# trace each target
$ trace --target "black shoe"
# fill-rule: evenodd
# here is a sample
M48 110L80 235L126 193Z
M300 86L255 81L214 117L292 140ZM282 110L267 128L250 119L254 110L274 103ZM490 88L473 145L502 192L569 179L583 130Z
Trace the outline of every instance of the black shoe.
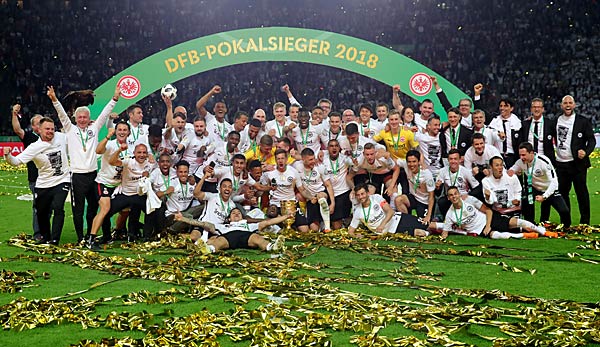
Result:
M59 242L59 240L52 240L48 242L50 245L58 246Z
M99 245L96 240L96 235L89 235L89 236L86 240L85 246L89 249L94 251L98 251L101 249Z
M40 234L36 235L35 234L33 239L36 244L41 244L45 242L44 239L44 237Z

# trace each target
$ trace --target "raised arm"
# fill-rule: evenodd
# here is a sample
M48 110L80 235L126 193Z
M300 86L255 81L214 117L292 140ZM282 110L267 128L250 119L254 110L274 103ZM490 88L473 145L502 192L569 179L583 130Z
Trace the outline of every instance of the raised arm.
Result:
M286 94L290 103L290 105L294 105L295 104L301 106L302 106L298 100L294 97L288 84L286 84L280 88L286 93Z
M167 128L172 126L173 116L173 111L172 100L168 97L161 94L162 99L166 106L166 124Z
M278 216L278 217L266 219L258 223L258 229L259 231L264 229L270 226L275 225L281 223L287 219L292 217L295 215L292 213L288 213L290 214L282 215Z
M111 137L114 135L115 131L115 129L113 128L109 128L108 131L107 136L100 141L96 149L96 154L103 154L106 150L106 146Z
M127 150L128 147L126 143L124 143L120 145L119 150L115 151L111 156L109 160L109 164L115 166L122 166L123 164L122 160L120 158L120 154L122 151Z
M430 78L433 84L436 91L436 95L441 104L443 108L443 109L447 111L448 109L452 108L452 106L447 97L441 88L437 80L436 76L430 76Z
M204 117L207 115L207 111L205 107L205 106L208 101L213 95L221 93L221 87L218 85L214 85L209 92L204 95L198 100L196 104L196 108L200 116Z
M21 127L19 120L19 113L21 109L21 105L17 104L16 104L12 106L12 124L13 130L20 139L23 140L25 133L23 129Z
M397 84L392 87L392 103L395 109L399 111L401 113L404 107L400 99L399 94L401 90L399 85Z
M51 101L54 107L58 114L59 119L62 125L65 132L69 131L69 129L73 126L67 114L62 105L57 98L54 90L53 86L47 86L47 95Z
M94 123L94 125L98 131L106 125L108 129L112 128L107 125L107 121L110 117L111 113L119 99L121 93L119 84L117 84L112 98L106 105L103 109L98 117Z

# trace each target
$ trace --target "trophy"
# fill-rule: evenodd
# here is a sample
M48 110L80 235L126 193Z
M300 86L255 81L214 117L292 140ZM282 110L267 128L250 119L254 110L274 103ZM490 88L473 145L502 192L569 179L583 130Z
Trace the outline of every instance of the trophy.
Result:
M284 222L286 226L283 231L288 232L292 230L291 226L294 222L295 220L296 206L296 201L294 200L284 200L286 201L281 201L281 214L284 215L290 214L293 216L291 217L286 219Z

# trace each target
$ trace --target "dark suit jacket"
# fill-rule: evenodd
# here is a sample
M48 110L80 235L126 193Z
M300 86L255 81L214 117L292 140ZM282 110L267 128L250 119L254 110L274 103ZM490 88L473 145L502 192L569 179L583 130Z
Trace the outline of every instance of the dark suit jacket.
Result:
M465 155L467 149L471 146L473 131L469 129L462 125L459 125L460 130L458 135L457 148L459 151L461 156ZM448 125L440 130L439 136L442 154L443 159L448 157L448 151L450 150L447 146L446 136L445 133L448 128L450 128L450 125Z
M544 155L548 157L551 161L554 166L555 164L554 139L556 136L556 121L543 117L543 147ZM531 126L533 119L529 119L522 122L522 126L521 130L520 141L524 142L528 140L530 133L534 131Z
M593 151L595 149L596 143L592 125L590 120L582 116L576 114L572 134L571 147L572 155L574 159L574 163L577 168L581 170L585 170L591 166L589 156ZM579 159L577 152L581 149L585 151L586 155L583 159ZM558 143L556 137L557 130L555 126L555 143Z

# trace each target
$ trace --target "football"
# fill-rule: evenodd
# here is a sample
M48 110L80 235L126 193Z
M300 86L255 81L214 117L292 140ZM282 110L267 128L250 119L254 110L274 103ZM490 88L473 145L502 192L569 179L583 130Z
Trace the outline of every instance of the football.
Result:
M177 90L173 85L169 84L166 85L161 88L161 95L162 95L169 98L170 100L174 100L176 98L177 94Z

